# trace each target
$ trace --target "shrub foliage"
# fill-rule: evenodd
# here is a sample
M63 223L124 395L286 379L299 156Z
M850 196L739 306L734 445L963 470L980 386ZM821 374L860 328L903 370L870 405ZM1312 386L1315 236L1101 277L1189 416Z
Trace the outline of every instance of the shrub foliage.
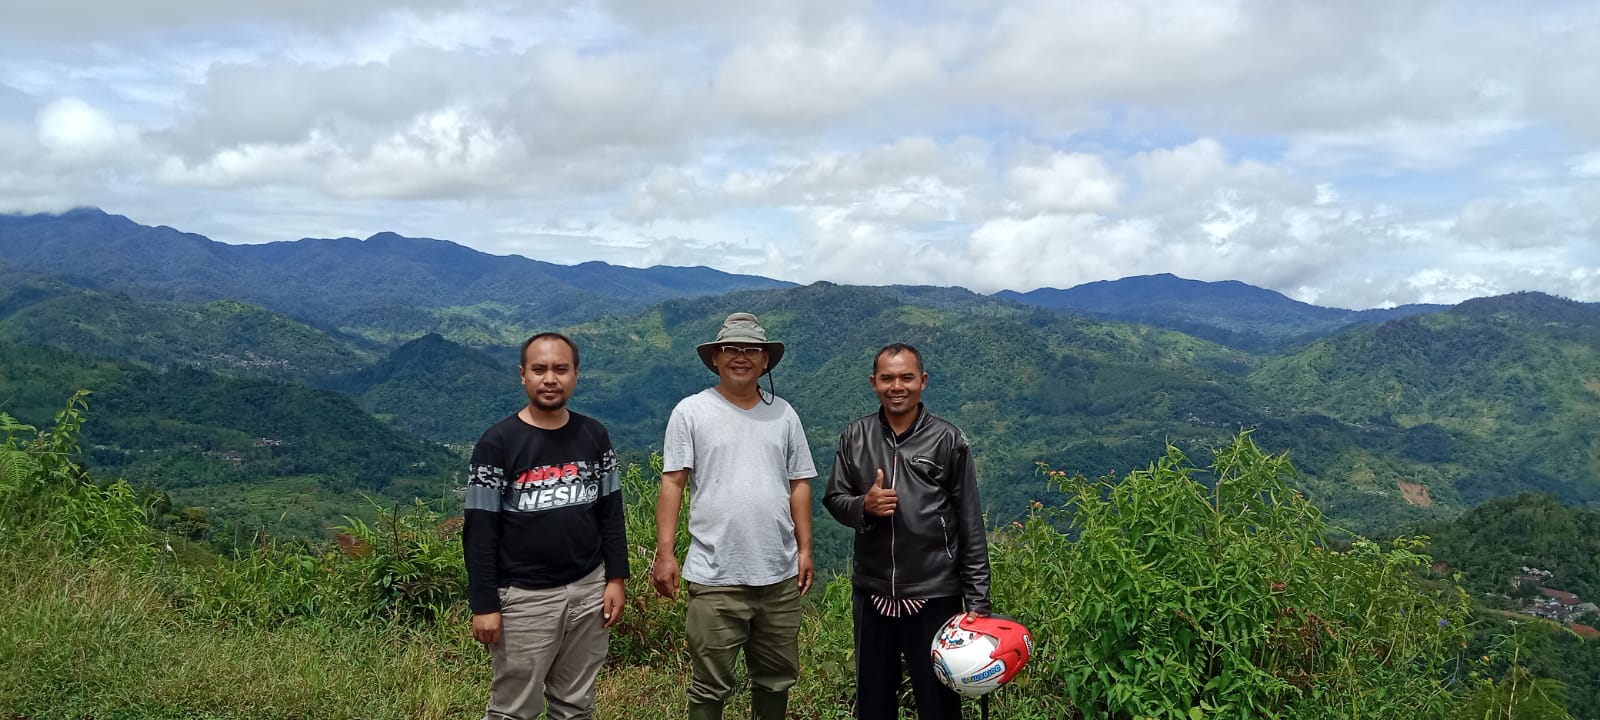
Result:
M1563 716L1552 686L1529 675L1524 665L1465 659L1470 606L1455 582L1427 578L1423 537L1404 537L1383 545L1361 538L1333 543L1337 531L1292 485L1295 473L1286 457L1262 452L1246 433L1217 451L1210 467L1198 467L1175 448L1143 470L1092 479L1041 469L1059 505L1034 504L1030 517L994 534L991 544L996 608L1030 626L1037 644L1024 675L992 696L999 716L1015 718L1407 718ZM145 526L148 514L124 482L97 483L82 470L76 440L86 406L80 393L57 415L54 427L38 431L0 413L0 562L10 577L26 577L30 567L104 577L158 599L159 626L179 637L305 637L335 648L358 642L419 648L453 667L478 668L459 682L480 684L487 661L469 640L459 525L429 506L379 508L374 522L349 520L333 543L263 541L238 557L198 563L180 561L169 536ZM676 714L683 680L688 673L682 626L687 593L662 600L647 587L658 465L632 465L624 474L631 570L627 611L613 632L611 672L645 680L650 708L625 708L620 716ZM804 673L791 707L798 718L850 718L854 696L849 580L841 576L813 590L802 631ZM13 707L0 700L0 716L60 705L86 717L124 713L132 700L91 698L67 683ZM227 705L228 688L188 687L194 698L160 712L186 712ZM456 713L473 690L438 689L440 713ZM85 672L81 652L60 658L65 674ZM344 717L324 707L287 715ZM0 636L0 659L30 656L11 652ZM688 546L680 526L678 549Z

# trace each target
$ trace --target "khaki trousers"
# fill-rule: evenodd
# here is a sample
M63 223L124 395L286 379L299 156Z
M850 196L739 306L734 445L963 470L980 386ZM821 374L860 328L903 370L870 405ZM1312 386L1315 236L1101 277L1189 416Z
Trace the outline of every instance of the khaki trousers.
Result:
M503 587L499 592L502 605L501 643L490 646L493 665L491 697L484 715L485 720L534 720L548 709L549 720L586 720L594 716L594 682L606 656L609 634L603 623L602 606L605 585L602 566L584 578L563 587L536 590Z

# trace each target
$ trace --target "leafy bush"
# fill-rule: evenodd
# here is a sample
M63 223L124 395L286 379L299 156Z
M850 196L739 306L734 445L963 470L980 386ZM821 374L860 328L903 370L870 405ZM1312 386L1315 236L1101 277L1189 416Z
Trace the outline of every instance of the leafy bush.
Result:
M1056 472L1048 474L1070 497L1063 507L1038 506L993 545L995 606L1030 625L1039 644L1021 693L1001 692L1007 707L1057 718L1061 713L1059 693L1084 716L1113 718L1198 717L1411 718L1449 716L1457 701L1450 679L1469 605L1459 588L1423 589L1411 569L1428 564L1420 539L1401 539L1387 550L1360 538L1345 553L1328 549L1324 539L1330 528L1315 507L1287 485L1294 472L1285 457L1263 454L1245 434L1218 453L1208 474L1175 449L1143 471L1093 481Z
M153 555L143 511L132 488L120 479L103 485L94 483L78 461L80 453L78 438L87 408L87 391L74 394L63 409L56 414L53 426L43 431L18 422L9 415L0 412L0 431L6 434L0 445L0 526L0 542L26 537L58 551L84 556L126 555L148 560Z
M391 619L425 621L446 616L464 602L467 585L460 522L455 520L441 522L439 513L419 502L407 512L376 506L377 518L373 525L351 518L339 537L343 554L350 559L350 572L363 581L365 595L361 603L367 613Z

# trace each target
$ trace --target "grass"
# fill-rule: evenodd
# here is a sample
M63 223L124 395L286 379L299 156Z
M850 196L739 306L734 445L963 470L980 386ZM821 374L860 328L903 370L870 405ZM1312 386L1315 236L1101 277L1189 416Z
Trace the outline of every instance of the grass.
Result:
M273 630L217 628L185 618L154 585L117 571L37 558L10 558L0 568L3 608L0 612L0 718L163 718L461 718L480 712L488 679L487 655L464 639L402 628L294 626Z
M0 694L0 718L36 720L164 720L169 718L330 720L388 718L438 719L476 717L487 698L490 675L488 654L468 637L465 615L418 627L384 626L345 627L311 623L274 628L222 627L191 618L172 602L170 566L159 579L131 574L125 567L11 552L0 554ZM647 664L610 663L597 683L597 718L681 718L689 670L681 657L661 654ZM791 702L791 717L817 720L848 717L852 708L836 694L838 679L820 675L849 669L808 658L810 664ZM743 692L729 700L730 713L747 706L748 695ZM817 617L811 616L803 633L820 641Z

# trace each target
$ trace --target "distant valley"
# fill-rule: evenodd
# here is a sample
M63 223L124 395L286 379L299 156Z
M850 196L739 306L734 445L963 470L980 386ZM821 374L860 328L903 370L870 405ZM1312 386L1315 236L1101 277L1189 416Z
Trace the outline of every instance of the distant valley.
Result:
M823 475L842 425L875 407L865 380L874 348L904 340L925 350L931 376L928 406L966 428L978 452L990 522L1003 523L1049 492L1038 465L1095 475L1138 467L1171 443L1198 458L1243 428L1269 449L1289 452L1302 476L1297 485L1341 524L1357 532L1446 517L1492 498L1538 489L1577 505L1600 506L1600 308L1535 293L1476 300L1449 308L1421 306L1362 312L1318 308L1239 283L1199 283L1172 276L1133 278L1060 291L980 295L957 288L806 286L694 268L621 268L595 263L571 267L485 255L448 242L390 236L241 247L84 209L62 216L0 216L0 410L38 424L76 388L91 388L90 462L218 513L218 523L260 524L269 512L227 504L248 488L300 532L354 511L363 491L397 502L412 496L448 499L459 478L460 453L485 426L520 406L514 344L536 330L563 329L583 348L582 377L573 407L606 421L623 454L638 461L656 448L673 402L714 382L692 353L730 310L753 310L791 350L773 380L800 412ZM318 503L294 505L292 497L321 492Z

